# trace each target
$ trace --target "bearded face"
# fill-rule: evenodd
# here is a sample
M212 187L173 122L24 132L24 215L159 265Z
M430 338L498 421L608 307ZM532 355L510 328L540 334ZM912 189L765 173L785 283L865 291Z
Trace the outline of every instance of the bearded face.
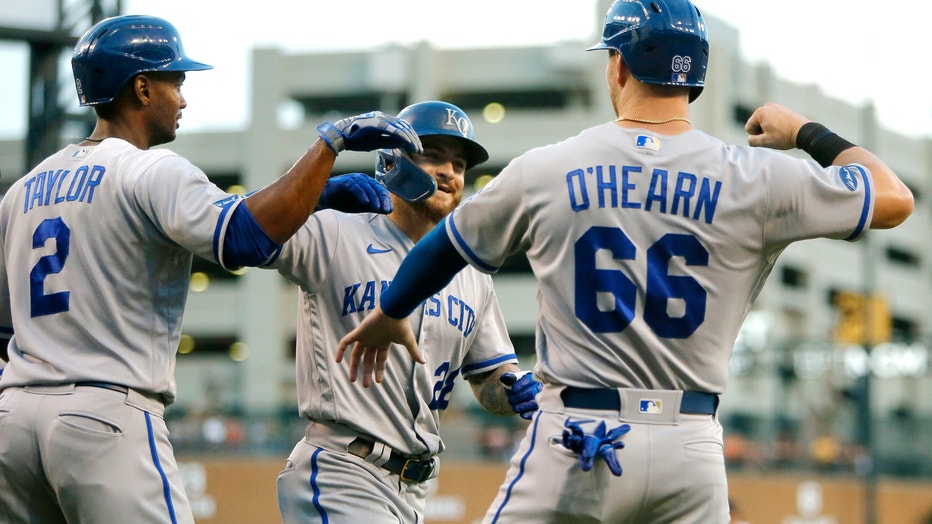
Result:
M467 163L466 151L462 144L454 137L441 135L422 136L423 153L412 155L412 158L418 166L433 177L437 183L437 191L428 199L419 203L406 203L416 214L433 223L437 223L456 208L461 201L465 182L465 174Z

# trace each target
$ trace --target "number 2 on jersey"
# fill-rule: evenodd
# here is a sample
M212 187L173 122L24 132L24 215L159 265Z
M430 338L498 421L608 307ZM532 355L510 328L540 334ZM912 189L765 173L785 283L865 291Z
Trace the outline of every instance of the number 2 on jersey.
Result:
M70 240L70 230L60 217L52 219L46 219L41 222L33 234L33 249L43 248L47 240L54 239L56 244L56 251L39 259L30 272L30 293L31 317L35 317L63 312L69 309L70 291L63 291L46 294L44 287L45 278L51 274L60 273L69 254Z
M604 249L609 251L614 260L636 260L636 246L620 228L598 226L591 228L575 242L575 308L577 318L593 331L603 333L623 331L634 319L637 299L637 285L620 270L597 268L596 253ZM669 270L670 260L674 257L683 257L687 266L708 266L709 253L695 236L687 234L666 234L647 250L647 280L644 305L644 321L658 336L666 338L688 338L705 320L707 292L694 277L683 275L672 275ZM603 292L614 296L614 309L608 311L600 309L598 299ZM681 316L671 316L667 309L671 299L681 299L684 310Z

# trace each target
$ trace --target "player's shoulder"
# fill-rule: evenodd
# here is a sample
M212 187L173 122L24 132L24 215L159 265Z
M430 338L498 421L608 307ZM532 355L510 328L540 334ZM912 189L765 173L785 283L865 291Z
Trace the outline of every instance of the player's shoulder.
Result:
M306 223L311 229L317 231L317 234L331 237L368 238L372 236L374 231L379 231L387 228L386 222L390 222L385 215L374 213L348 213L331 209L322 209L311 214Z
M461 285L472 287L475 291L485 295L491 295L495 293L492 275L484 272L480 271L471 265L467 264L465 268L458 273L454 278L459 280Z
M148 149L141 149L126 141L113 139L99 145L85 148L78 147L72 156L78 160L89 163L97 163L113 169L123 177L132 178L154 170L160 174L167 172L188 174L193 172L202 174L201 170L192 164L189 160L170 149L161 147L156 147Z
M364 212L356 213L349 213L329 208L316 211L310 216L317 217L320 221L338 223L349 228L363 228L374 227L378 222L380 217L385 217L385 215Z
M190 160L170 149L161 147L147 150L138 150L141 159L150 165L159 167L168 166L175 168L183 168L197 171L201 171Z

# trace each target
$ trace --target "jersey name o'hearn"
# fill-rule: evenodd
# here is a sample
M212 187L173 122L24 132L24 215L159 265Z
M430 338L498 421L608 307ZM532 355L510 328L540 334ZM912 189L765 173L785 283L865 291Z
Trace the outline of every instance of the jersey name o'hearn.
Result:
M105 173L105 166L95 165L91 166L83 165L73 171L66 169L49 170L38 173L24 182L25 187L24 196L24 214L37 206L47 206L67 202L79 202L92 203L95 188L100 184Z
M646 184L636 182L634 178L643 179L644 167L628 165L599 166L576 169L567 173L566 180L570 206L575 213L591 209L596 198L598 208L628 208L682 216L696 221L703 220L708 224L712 223L721 188L723 182L682 171L672 174L666 170L654 168Z

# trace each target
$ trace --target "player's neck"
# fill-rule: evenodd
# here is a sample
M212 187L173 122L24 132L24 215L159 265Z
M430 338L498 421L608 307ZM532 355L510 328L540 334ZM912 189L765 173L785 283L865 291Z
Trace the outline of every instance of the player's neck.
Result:
M617 117L616 122L623 127L655 127L667 129L684 130L689 130L693 126L688 117L689 113L688 98L684 96L658 96L647 87L640 85L634 85L618 98L615 108Z
M416 243L435 227L439 222L429 218L420 213L414 206L405 204L399 204L396 200L394 209L392 213L387 217L414 242Z
M96 145L108 138L119 138L131 143L141 149L148 149L149 145L147 141L142 139L128 127L119 123L105 120L98 120L93 132L88 135L80 145Z

